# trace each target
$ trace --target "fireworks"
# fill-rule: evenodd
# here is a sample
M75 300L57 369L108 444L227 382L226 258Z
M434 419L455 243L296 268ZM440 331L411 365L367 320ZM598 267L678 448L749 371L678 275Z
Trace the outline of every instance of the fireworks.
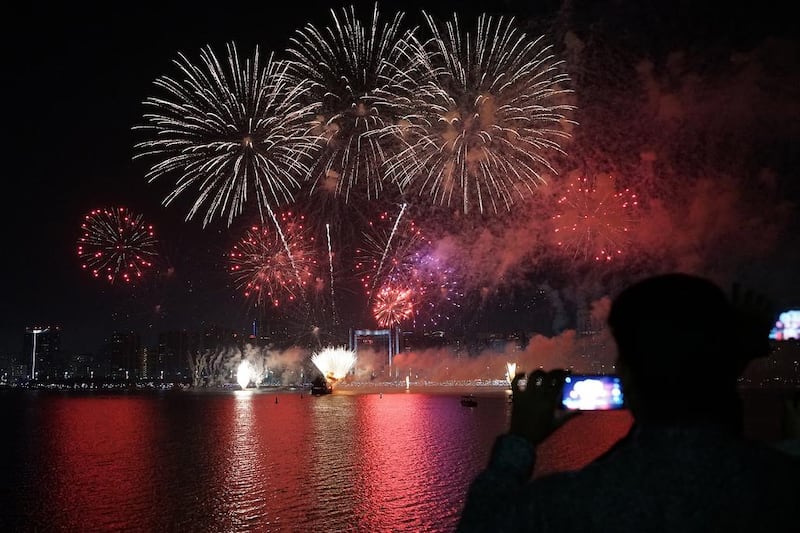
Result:
M554 235L557 245L575 260L610 261L624 253L624 249L629 240L628 233L633 223L635 210L638 205L638 197L628 189L618 190L612 176L601 176L592 181L584 177L571 181L557 203L559 212L552 218L555 225Z
M356 268L361 274L360 281L367 296L374 317L380 327L391 327L412 319L416 325L426 323L433 325L449 317L448 311L457 306L460 293L453 269L444 264L435 254L431 240L425 236L413 220L407 219L401 222L399 217L393 221L385 212L376 223L371 224L373 232L365 234L364 247L358 250ZM380 228L391 224L391 230Z
M176 78L164 76L157 79L154 85L166 94L147 98L143 104L151 111L143 116L147 125L135 127L152 135L152 139L135 144L137 158L156 158L146 175L149 182L166 175L176 175L175 187L163 202L167 206L187 190L197 189L197 196L186 218L190 220L204 209L203 226L218 216L227 216L228 224L243 211L249 195L255 194L263 222L263 207L272 214L273 207L293 199L293 194L309 171L310 158L318 148L317 139L308 132L302 118L307 114L298 103L298 98L309 87L306 82L295 80L290 83L285 75L285 65L269 57L264 63L257 48L251 58L241 62L235 44L228 44L226 61L219 60L209 46L202 50L199 64L194 64L182 53L174 63L181 74Z
M416 325L436 326L451 318L451 313L460 307L461 292L452 268L448 267L428 249L429 243L397 263L375 296L372 309L374 317L381 327L393 327L410 319Z
M247 388L253 379L253 368L247 360L242 360L239 365L237 369L237 382L241 388L243 390Z
M118 280L131 283L142 277L145 271L153 266L153 261L157 255L153 226L145 223L141 215L132 213L123 207L115 208L93 210L84 217L84 221L81 225L82 234L78 241L77 253L82 262L82 268L89 271L96 278L104 278L112 284Z
M349 350L344 347L328 347L312 356L312 362L322 374L330 386L344 378L354 365L356 361L356 354L351 350Z
M511 383L516 374L516 367L517 367L516 363L509 362L508 361L506 365L507 369L506 378L509 384Z
M258 225L250 227L228 255L230 273L238 289L242 290L246 297L253 297L259 304L268 303L278 307L284 297L289 301L295 301L315 278L317 267L315 240L306 229L303 216L288 212L281 215L279 222L285 229L284 236L286 243L278 232L263 225Z
M563 68L541 37L533 40L516 28L514 19L482 15L478 21L477 32L462 34L456 16L441 28L429 15L424 14L433 37L424 45L434 76L415 92L415 113L406 118L407 147L388 164L389 173L397 178L405 190L421 195L428 194L434 204L444 205L459 204L465 213L476 208L481 212L509 209L516 199L524 198L547 179L543 173L557 173L547 156L554 153L563 153L559 141L569 137L567 128L572 122L567 118L575 108L567 102L570 91L565 86L569 80Z
M360 281L369 299L373 296L378 285L388 280L400 281L403 272L407 272L411 269L415 254L422 245L431 243L424 236L413 220L406 219L402 225L398 225L399 218L393 219L385 212L379 216L378 220L369 222L370 231L363 233L363 247L358 248L356 252L356 270L361 273Z
M376 3L371 20L366 24L357 18L354 8L344 9L338 14L332 9L332 24L321 29L309 24L296 32L287 51L290 57L288 73L299 83L308 81L312 86L303 96L309 119L313 125L312 131L324 140L325 154L312 174L313 190L344 195L347 201L356 189L370 199L377 198L383 189L382 165L392 150L397 148L402 127L400 117L410 114L409 102L416 87L413 74L424 63L421 49L410 30L402 30L403 13L397 13L389 23L381 23Z
M389 328L394 327L405 321L413 316L415 309L414 301L415 295L412 289L404 287L394 287L390 285L386 285L377 292L373 309L374 316L379 326L383 328Z

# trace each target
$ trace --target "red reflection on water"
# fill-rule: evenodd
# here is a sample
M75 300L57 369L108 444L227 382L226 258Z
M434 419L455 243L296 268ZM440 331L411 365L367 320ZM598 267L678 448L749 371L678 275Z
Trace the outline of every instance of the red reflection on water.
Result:
M152 402L135 397L102 398L74 398L68 402L53 402L54 409L45 415L46 423L52 425L54 438L50 441L48 452L44 459L52 464L52 491L48 500L40 502L55 518L60 527L66 530L123 530L136 523L146 530L153 528L151 520L155 515L151 510L159 504L149 497L153 467L150 458L150 451L155 444L152 422Z
M497 410L487 404L482 411L461 407L457 396L405 393L365 395L360 398L358 426L362 435L357 447L357 459L364 485L355 514L360 517L359 529L367 531L386 530L388 524L396 530L449 530L448 524L454 524L460 512L467 486L477 472L476 465L482 463L486 452L484 441L490 441L506 421L497 417ZM480 438L475 433L486 432L485 438Z
M301 481L307 468L304 432L291 429L305 423L308 400L296 395L283 395L277 396L246 391L236 391L233 401L227 398L221 409L216 410L208 421L209 427L215 438L208 444L214 447L210 454L219 467L218 478L212 479L214 508L201 510L211 519L209 526L213 531L254 531L275 530L301 521L303 516L298 510L297 502L302 500Z
M307 481L309 444L306 432L301 429L307 422L310 398L295 394L277 396L263 395L254 405L253 426L257 432L260 445L254 452L253 460L257 466L253 481L260 484L261 494L266 503L264 514L257 519L257 531L289 529L303 522L305 516L304 495L307 491Z
M360 397L359 425L362 430L362 438L358 448L358 463L362 465L364 486L364 496L360 501L362 508L356 513L364 518L365 531L379 524L403 524L409 514L405 508L408 494L420 492L419 484L429 482L419 478L419 472L431 472L433 459L424 445L430 413L425 411L425 401L419 394L401 394L372 395Z

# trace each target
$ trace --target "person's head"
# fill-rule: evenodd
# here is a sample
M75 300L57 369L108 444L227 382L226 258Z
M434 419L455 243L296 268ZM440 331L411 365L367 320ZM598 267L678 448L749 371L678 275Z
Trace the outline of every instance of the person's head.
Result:
M665 423L689 424L713 421L730 421L739 416L736 385L741 366L732 349L736 332L733 308L724 291L707 279L680 273L674 273L647 278L623 290L613 301L608 319L609 327L617 345L617 362L632 413L637 419Z

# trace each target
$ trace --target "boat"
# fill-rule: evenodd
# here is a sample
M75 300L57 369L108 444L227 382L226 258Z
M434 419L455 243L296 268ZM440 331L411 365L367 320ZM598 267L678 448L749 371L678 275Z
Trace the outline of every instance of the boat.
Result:
M327 381L327 380L321 377L316 378L318 379L313 380L311 390L311 394L315 396L319 396L333 393L332 392L332 387Z
M476 407L477 405L477 400L474 395L469 394L471 395L463 395L461 398L460 402L462 406L469 407Z
M311 389L311 394L315 396L319 396L333 393L332 392L332 388L328 386L320 385L314 385Z

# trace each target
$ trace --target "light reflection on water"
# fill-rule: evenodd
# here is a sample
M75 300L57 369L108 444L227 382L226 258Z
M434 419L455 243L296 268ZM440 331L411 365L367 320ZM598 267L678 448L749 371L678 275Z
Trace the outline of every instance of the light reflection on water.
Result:
M103 395L76 395L30 391L0 391L0 423L4 427L6 453L0 455L0 531L285 531L308 530L345 531L452 531L469 482L485 464L495 436L506 428L509 406L504 392L480 396L478 408L461 407L458 394L411 392L338 394L316 397L294 393L235 392L217 393L174 392ZM581 466L601 454L630 427L630 417L626 411L584 414L562 428L540 449L536 475Z

